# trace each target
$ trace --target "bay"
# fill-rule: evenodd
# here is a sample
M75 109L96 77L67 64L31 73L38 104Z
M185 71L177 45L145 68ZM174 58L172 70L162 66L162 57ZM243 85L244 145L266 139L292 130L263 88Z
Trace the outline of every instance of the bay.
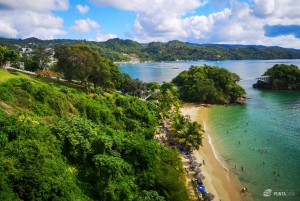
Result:
M242 184L249 189L249 194L254 201L273 200L299 200L300 186L300 111L300 91L281 91L261 90L253 89L251 85L257 81L247 79L238 83L246 90L248 99L246 105L229 107L221 106L212 106L209 111L209 119L206 126L210 128L209 131L212 138L221 162L226 166L228 170L238 177ZM155 81L161 84L164 80L168 82L182 71L188 70L191 65L198 66L206 65L223 67L239 75L242 79L254 77L262 75L266 70L276 64L283 63L288 65L293 64L300 67L300 60L236 60L232 61L198 61L156 62L152 62L132 64L118 64L121 72L127 73L134 78L138 78L145 82ZM264 197L264 191L271 188L271 193L269 197ZM245 168L241 172L241 166ZM236 170L233 165L237 166Z

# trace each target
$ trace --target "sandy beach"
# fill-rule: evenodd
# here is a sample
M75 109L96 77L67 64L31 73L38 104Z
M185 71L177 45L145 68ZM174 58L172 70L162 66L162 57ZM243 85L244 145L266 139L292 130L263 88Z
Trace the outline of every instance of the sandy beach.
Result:
M229 173L216 158L212 147L209 141L209 128L205 128L204 123L208 121L208 112L209 108L202 106L197 106L193 104L184 104L184 108L180 109L183 115L190 115L192 121L196 121L201 124L205 131L203 142L203 146L198 151L194 150L193 154L197 159L197 161L202 163L202 159L205 159L205 164L201 166L202 174L206 177L203 181L207 191L215 195L214 200L219 201L219 200L226 201L239 201L243 200L239 190L242 189L242 186L237 179L233 180ZM189 188L192 188L191 182L194 177L192 172L187 175L187 180ZM185 167L188 167L189 165L188 159L183 158L183 163Z

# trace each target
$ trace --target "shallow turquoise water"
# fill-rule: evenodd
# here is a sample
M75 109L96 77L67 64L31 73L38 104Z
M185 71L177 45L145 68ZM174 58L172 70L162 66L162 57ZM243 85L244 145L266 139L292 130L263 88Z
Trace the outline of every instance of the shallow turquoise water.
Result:
M238 176L242 184L247 187L252 198L256 201L272 200L277 201L286 200L288 201L299 200L300 184L300 92L292 91L266 91L256 90L252 88L253 80L249 80L238 83L246 90L248 98L247 104L242 106L233 106L229 107L221 106L213 106L210 110L210 120L207 124L215 146L216 147L221 159L231 172ZM186 70L192 65L202 65L205 63L212 66L217 66L224 67L233 72L237 73L242 78L252 77L261 75L269 68L278 63L293 64L300 67L300 60L243 60L239 61L204 61L182 62L148 63L119 65L121 71L129 74L134 78L138 78L146 82L154 81L161 83L164 81L169 81L181 71ZM267 197L263 196L265 189L272 189L271 196ZM287 196L276 196L280 193ZM233 167L237 164L237 170ZM241 172L241 166L245 168ZM264 151L260 153L259 149Z
M297 196L279 197L273 196L269 198L263 196L263 192L267 189L271 189L276 192L300 193L300 172L298 168L300 167L300 162L299 158L300 154L300 112L300 92L266 91L253 91L247 95L250 98L245 106L236 106L232 107L216 106L212 107L209 111L210 120L207 125L211 130L210 134L213 138L213 142L218 152L221 156L221 160L225 161L228 169L236 174L239 178L242 184L248 188L251 195L254 200L300 200ZM241 172L241 166L245 168ZM237 169L233 168L236 164Z

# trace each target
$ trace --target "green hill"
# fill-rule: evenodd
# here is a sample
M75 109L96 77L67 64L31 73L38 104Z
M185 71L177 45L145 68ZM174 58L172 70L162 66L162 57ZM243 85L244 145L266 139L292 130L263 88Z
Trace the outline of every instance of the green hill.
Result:
M157 144L153 138L158 121L159 112L154 103L142 101L135 97L121 95L117 93L99 95L95 94L86 95L79 85L63 84L54 80L42 79L16 72L8 72L0 69L0 200L124 200L145 200L149 198L153 200L189 200L185 184L186 180L180 157L177 152Z
M141 44L132 40L112 39L105 42L100 42L81 40L58 39L50 40L40 40L36 38L20 39L12 39L0 38L0 45L9 47L7 48L21 51L21 48L30 48L34 50L42 50L48 48L56 48L54 46L76 44L85 44L90 46L94 50L98 51L102 57L114 61L128 61L131 59L126 55L131 55L138 58L142 61L150 60L155 61L191 60L231 60L254 59L300 59L300 52L288 49L277 47L267 47L261 48L261 46L227 46L215 44L200 44L202 45L189 44L178 41L171 41L167 43L156 42L152 42L148 44Z

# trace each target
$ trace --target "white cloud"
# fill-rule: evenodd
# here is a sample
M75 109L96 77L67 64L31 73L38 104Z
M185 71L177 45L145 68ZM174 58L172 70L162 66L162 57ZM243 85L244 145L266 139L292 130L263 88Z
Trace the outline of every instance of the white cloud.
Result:
M83 14L84 14L88 12L89 11L89 7L87 5L83 6L79 4L77 5L76 6L76 7L82 15Z
M0 20L0 27L1 27L0 31L0 35L7 37L15 38L18 34L18 31L12 27L10 27L12 26L4 21Z
M272 14L275 10L275 0L255 0L255 4L252 7L253 13L258 17L264 18L265 17Z
M266 23L266 24L273 25L279 25L277 24L286 25L299 25L300 23L300 5L299 0L255 0L256 4L250 7L252 10L253 15L265 19Z
M70 30L70 31L79 32L86 32L86 33L91 31L91 28L100 28L100 26L97 22L92 20L88 18L85 20L76 20L75 22L76 26L71 27Z
M86 20L90 27L95 28L100 28L100 25L95 21L88 18L86 19L88 20Z
M76 20L75 22L76 26L71 27L70 30L70 31L79 32L90 32L91 30L90 26L89 25L86 20Z
M69 6L68 0L40 0L36 1L30 0L1 0L0 3L0 8L4 9L15 10L28 10L40 12L51 10L66 10L70 7Z
M110 34L103 35L99 30L97 34L96 41L97 41L101 42L106 41L110 39L117 38L117 35L109 33Z
M2 31L0 31L0 35L11 38L19 37L21 38L25 38L29 36L34 36L33 32L34 33L38 33L40 39L50 39L54 37L54 35L61 34L65 34L65 31L61 30L62 26L63 19L59 17L54 16L50 13L42 13L30 11L14 10L13 11L7 10L0 10L0 19L7 25L0 26ZM45 30L40 33L41 30Z
M52 39L56 35L63 34L67 33L62 29L63 19L54 15L49 11L54 10L67 10L69 7L68 0L41 0L37 1L27 0L0 0L0 18L2 22L0 26L1 28L0 32L0 36L4 36L10 38L24 38L33 36L38 37L41 39Z
M153 1L145 0L91 0L91 2L97 5L102 6L111 6L115 7L119 9L139 12L148 13L158 13L157 11L167 12L172 13L177 12L175 13L181 14L185 13L190 10L192 10L201 6L207 3L209 1L207 0L189 0L187 4L187 0L151 0Z
M58 29L47 29L40 27L38 28L37 28L33 30L29 33L28 34L24 34L24 35L23 39L24 38L34 37L42 39L54 39L54 35L59 35L66 34L66 32Z

